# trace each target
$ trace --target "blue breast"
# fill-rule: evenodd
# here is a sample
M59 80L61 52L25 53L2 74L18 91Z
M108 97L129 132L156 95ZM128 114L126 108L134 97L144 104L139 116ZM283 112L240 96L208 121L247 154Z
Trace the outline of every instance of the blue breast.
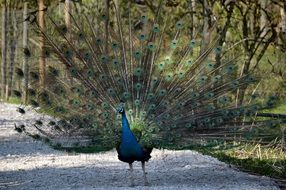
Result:
M121 143L118 151L119 155L119 159L125 162L132 162L136 160L140 160L144 158L144 152L142 148L137 141L136 137L134 135L130 129L128 120L125 113L123 113L122 116L122 134Z

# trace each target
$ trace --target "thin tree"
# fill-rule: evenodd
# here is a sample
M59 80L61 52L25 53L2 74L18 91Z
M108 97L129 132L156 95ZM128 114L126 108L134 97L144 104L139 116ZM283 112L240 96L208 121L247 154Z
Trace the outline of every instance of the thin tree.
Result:
M190 37L193 38L194 38L194 37L195 23L194 25L195 17L194 19L195 15L194 13L195 7L195 1L193 0L189 0L188 2L188 6L190 10L190 28L189 26L190 30Z
M266 32L267 28L268 21L267 16L267 12L268 0L260 0L261 9L260 10L260 30L264 31L261 34L261 36L264 36L267 31Z
M40 48L39 67L39 82L40 88L42 91L45 87L45 86L46 80L45 82L46 74L46 70L45 53L44 51L45 47L45 40L43 34L40 34L39 44ZM38 16L39 16L38 20L39 26L42 31L44 31L45 22L44 17L44 10L45 6L44 4L44 0L38 0L38 6L39 12Z
M275 27L275 23L270 23L264 27L260 30L260 22L257 20L261 18L258 17L259 13L259 2L255 2L248 2L248 5L242 4L236 4L236 8L237 7L242 17L242 36L244 40L243 43L243 48L245 53L244 62L240 75L243 76L248 75L250 70L255 70L259 64L261 59L267 50L270 44L276 40L277 34ZM236 99L237 106L242 105L247 87L248 86L243 86L237 90L237 94ZM254 20L250 22L250 27L249 24L249 17L253 17ZM269 30L264 30L265 27L269 27ZM251 69L251 64L255 65ZM261 34L264 33L264 35ZM272 18L267 18L270 19Z
M211 18L212 14L209 2L207 1L209 0L204 0L200 3L202 3L203 11L203 27L202 36L203 40L202 41L201 48L200 52L202 53L205 52L210 41L210 29L212 26L212 20Z
M65 23L68 33L67 32L68 38L69 40L70 36L70 29L71 21L70 17L71 9L71 0L65 0L65 11L64 9L65 17L64 15L65 19Z
M64 17L65 25L67 29L67 31L66 36L68 40L71 40L71 32L70 34L71 26L71 9L72 11L71 6L71 0L65 0L64 11ZM65 73L69 79L71 84L73 84L73 78L69 76L68 72Z
M10 94L11 90L12 92L13 78L14 68L16 55L17 45L17 37L18 39L17 30L17 24L15 10L17 6L16 6L17 4L16 3L12 5L11 1L10 3L9 22L10 23L9 32L9 46L10 52L9 56L10 60L9 78L8 85L8 89L6 89L6 98L8 101Z
M110 9L110 0L105 0L105 9L106 13L104 14L106 14L105 29L105 54L108 55L108 47L109 31L109 27L110 13L109 15Z
M26 105L27 101L27 97L28 85L29 79L28 75L29 71L28 58L27 56L23 56L23 62L22 67L24 74L25 77L24 77L22 85L23 99L23 101ZM28 21L24 21L23 24L23 48L28 48ZM23 16L23 20L27 20L26 19L28 16L28 2L26 2L24 3Z
M1 95L4 99L6 92L5 94L7 83L7 4L6 0L4 0L3 6L2 9L2 45L1 43L2 49L2 59L1 63L2 63L1 67L2 83L1 91Z

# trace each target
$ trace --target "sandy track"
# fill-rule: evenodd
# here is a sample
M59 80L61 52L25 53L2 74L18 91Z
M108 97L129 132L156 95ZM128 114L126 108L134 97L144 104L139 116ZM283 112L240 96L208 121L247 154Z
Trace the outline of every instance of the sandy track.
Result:
M15 105L0 103L0 189L18 190L22 189L29 190L37 189L42 190L62 190L75 189L80 190L103 189L161 189L173 189L220 190L233 190L237 189L258 190L274 190L279 189L273 181L266 177L255 176L238 171L212 157L202 155L194 151L182 151L154 150L152 154L152 158L147 165L148 178L150 183L149 187L143 186L143 176L139 162L134 165L135 183L136 187L129 187L128 165L119 161L115 150L97 154L70 154L63 152L56 151L44 144L33 140L13 130L13 122L20 123L25 122L31 118L37 117L37 114L30 113L22 117L17 113Z

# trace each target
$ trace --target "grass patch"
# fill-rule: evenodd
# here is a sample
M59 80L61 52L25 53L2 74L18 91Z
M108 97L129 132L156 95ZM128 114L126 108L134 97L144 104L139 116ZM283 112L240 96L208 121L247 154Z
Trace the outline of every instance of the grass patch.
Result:
M276 178L286 178L286 155L285 151L284 151L279 148L263 147L258 144L257 145L247 144L242 145L225 147L227 146L220 147L223 145L211 147L198 147L193 149L205 154L215 157L219 160L236 166L243 170L253 172L258 174Z
M279 106L272 109L266 111L266 113L271 113L282 114L286 114L286 103L280 105Z
M14 97L9 97L9 101L8 99L7 103L14 104L21 104L21 99Z

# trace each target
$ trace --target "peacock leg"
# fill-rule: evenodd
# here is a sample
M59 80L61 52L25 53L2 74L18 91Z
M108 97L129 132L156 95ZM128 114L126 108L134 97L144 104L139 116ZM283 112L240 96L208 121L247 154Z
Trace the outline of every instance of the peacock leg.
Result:
M130 186L133 187L134 185L134 181L133 172L133 168L132 163L129 163L130 173L130 178L131 182Z
M144 182L145 186L148 186L149 185L146 174L147 174L145 171L145 162L140 162L142 163L142 167L144 178Z

